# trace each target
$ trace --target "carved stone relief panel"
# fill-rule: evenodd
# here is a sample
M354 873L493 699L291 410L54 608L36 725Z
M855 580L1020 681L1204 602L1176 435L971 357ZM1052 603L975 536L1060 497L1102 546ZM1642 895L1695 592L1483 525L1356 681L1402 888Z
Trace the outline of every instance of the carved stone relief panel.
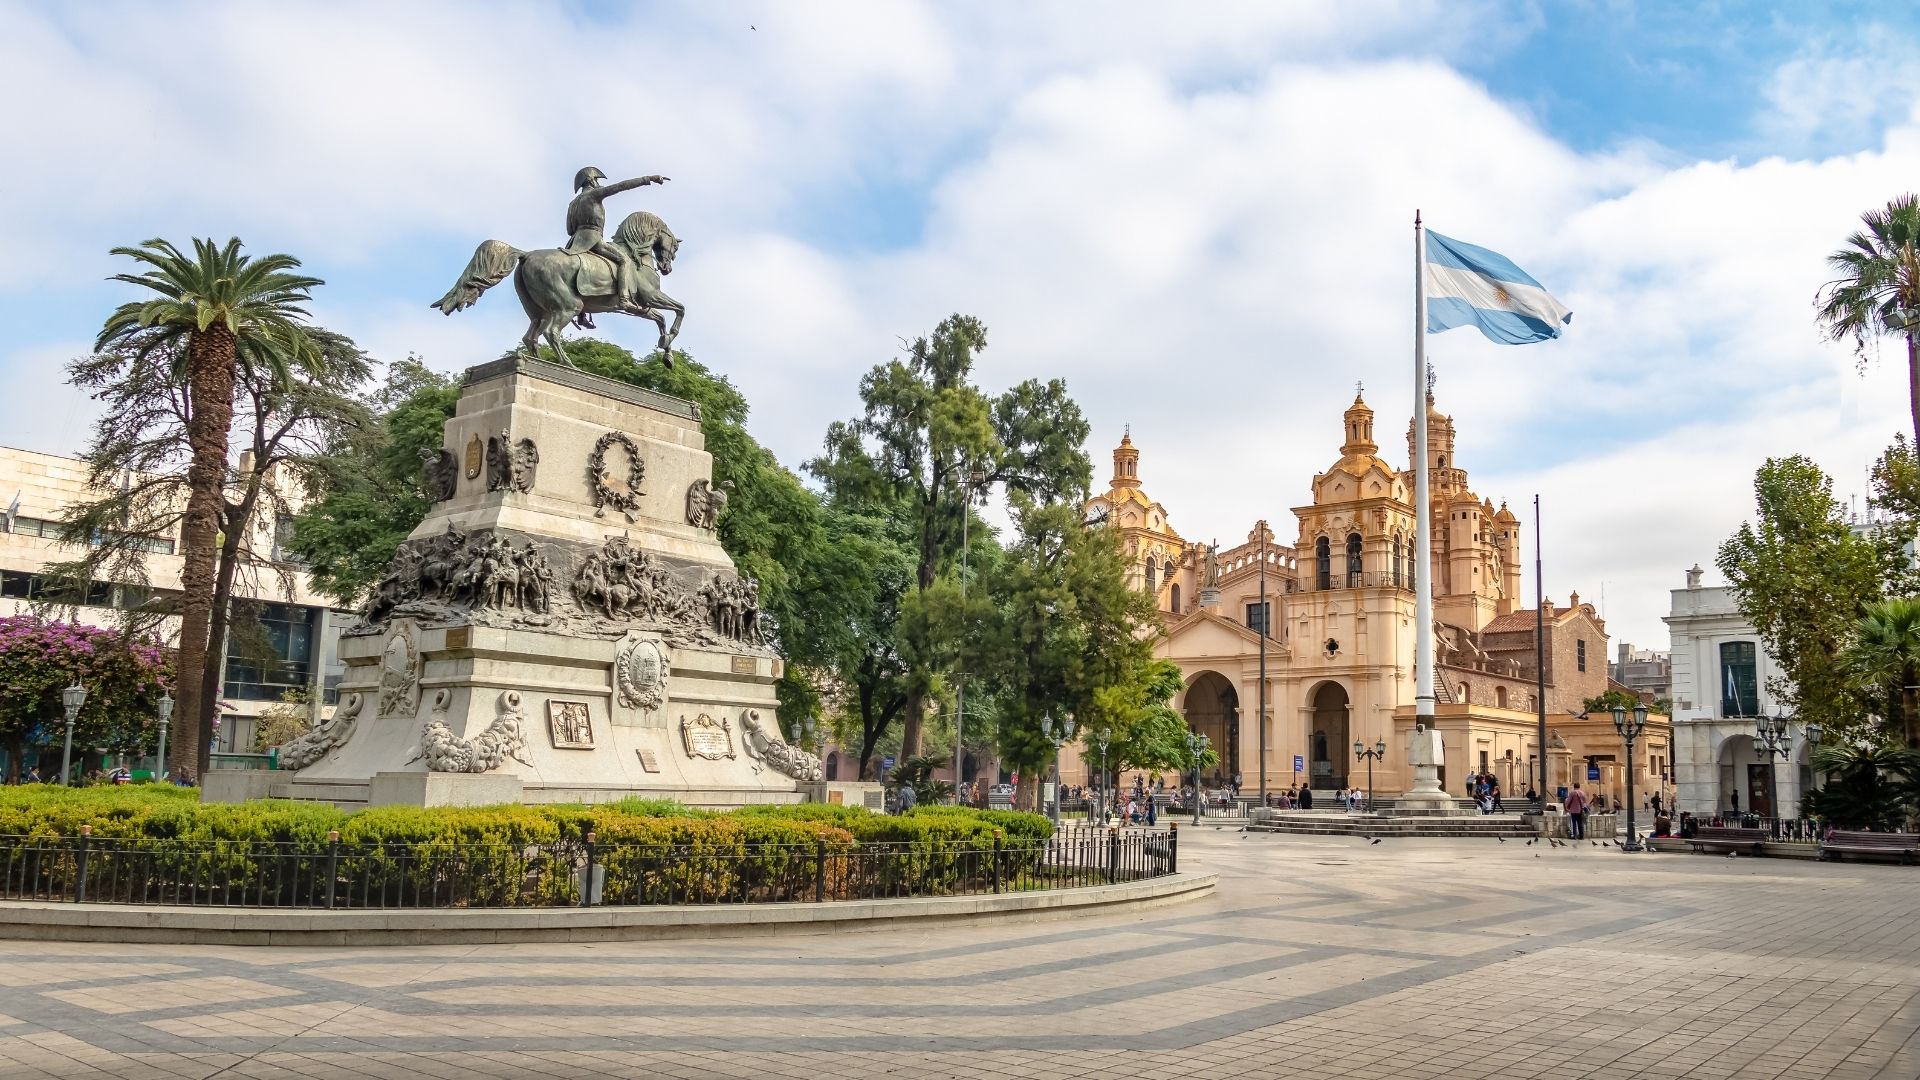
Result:
M553 747L569 749L591 749L595 746L589 704L583 701L567 701L550 699L547 704L550 735Z

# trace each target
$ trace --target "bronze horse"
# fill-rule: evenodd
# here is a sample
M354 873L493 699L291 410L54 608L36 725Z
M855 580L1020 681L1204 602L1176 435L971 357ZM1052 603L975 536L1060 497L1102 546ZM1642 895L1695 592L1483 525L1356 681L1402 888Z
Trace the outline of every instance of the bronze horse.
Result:
M621 313L650 318L660 329L658 347L665 364L672 366L671 346L680 329L684 306L661 291L661 278L670 272L680 241L656 214L640 211L627 215L610 241L626 254L630 305L619 304L610 260L592 253L571 254L561 249L539 249L527 253L495 239L482 242L457 283L433 306L448 315L473 305L485 291L513 273L515 289L531 322L518 351L529 358L543 336L560 362L572 367L559 334L568 322L585 313ZM663 311L674 312L671 327L666 322Z

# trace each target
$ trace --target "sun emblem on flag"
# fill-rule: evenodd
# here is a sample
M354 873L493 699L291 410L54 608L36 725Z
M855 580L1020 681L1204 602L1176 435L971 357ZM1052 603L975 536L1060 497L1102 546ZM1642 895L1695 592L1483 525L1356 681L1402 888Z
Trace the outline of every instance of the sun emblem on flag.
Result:
M1502 287L1496 286L1494 292L1494 297L1496 301L1502 304L1507 304L1511 302L1511 295Z

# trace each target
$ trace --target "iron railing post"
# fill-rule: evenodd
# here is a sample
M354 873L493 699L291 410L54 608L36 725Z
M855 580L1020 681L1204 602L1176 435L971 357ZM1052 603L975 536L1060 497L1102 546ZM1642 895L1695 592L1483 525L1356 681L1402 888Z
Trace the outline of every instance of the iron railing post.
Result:
M85 903L88 877L89 840L92 826L82 824L80 828L80 836L77 854L76 888L75 903Z
M339 856L339 830L330 830L328 836L327 880L325 890L325 907L329 910L335 909Z
M815 902L823 902L825 898L826 878L826 859L827 855L825 841L817 838L815 842Z
M995 829L993 837L993 850L991 876L993 892L997 894L1002 891L1002 868L1003 830Z
M1167 874L1177 873L1177 848L1178 832L1177 823L1169 822L1168 843Z
M1118 827L1110 827L1109 834L1107 876L1109 884L1113 884L1117 879L1117 875L1120 852L1120 831Z
M596 832L589 830L584 835L586 859L582 874L580 888L581 892L580 907L591 907L593 900L593 882L596 847Z

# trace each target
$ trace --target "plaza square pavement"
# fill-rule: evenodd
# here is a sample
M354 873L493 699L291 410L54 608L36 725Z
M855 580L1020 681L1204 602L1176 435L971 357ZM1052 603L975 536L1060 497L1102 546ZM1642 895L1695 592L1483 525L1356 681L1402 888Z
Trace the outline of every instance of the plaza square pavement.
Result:
M1271 836L1205 829L1182 833L1182 863L1221 875L1215 894L1177 905L1040 922L992 922L848 933L620 943L297 949L0 941L0 1077L661 1077L1310 1078L1920 1077L1920 868L1667 854L1627 856L1612 848L1545 849L1515 840L1365 840Z

